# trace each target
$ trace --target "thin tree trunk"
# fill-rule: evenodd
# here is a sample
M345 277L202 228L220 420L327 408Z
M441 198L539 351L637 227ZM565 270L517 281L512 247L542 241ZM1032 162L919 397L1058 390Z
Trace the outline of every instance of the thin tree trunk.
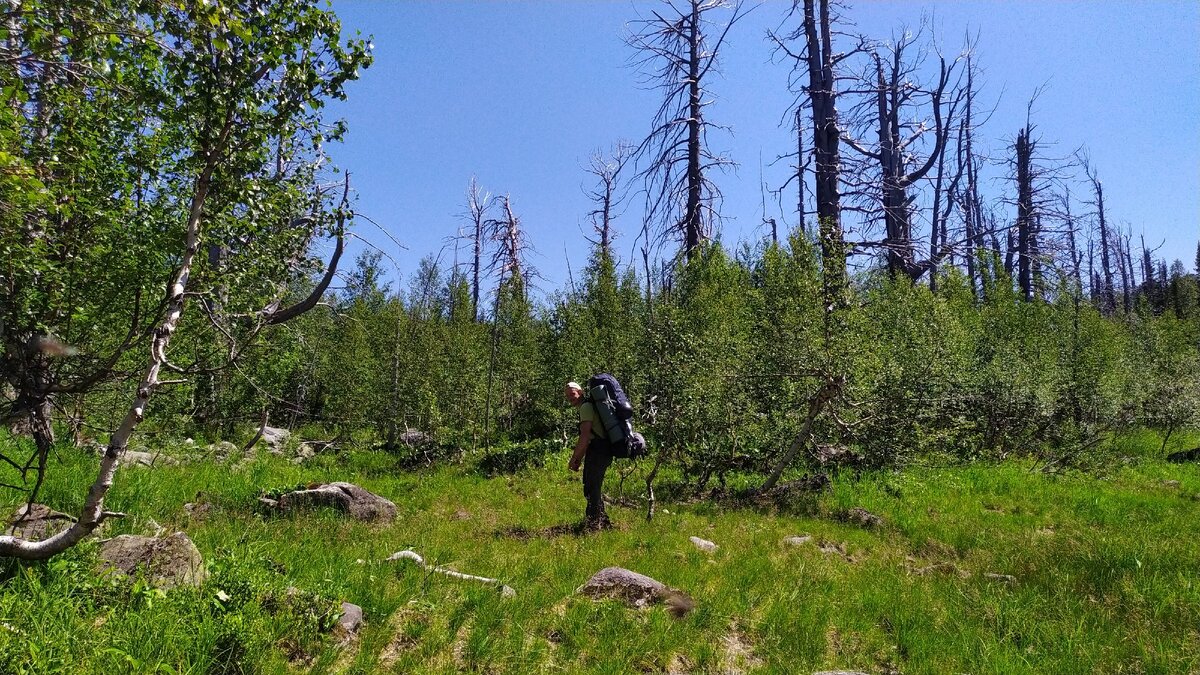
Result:
M1106 221L1103 191L1101 182L1093 176L1092 181L1095 193L1099 219L1101 259L1104 286L1101 293L1102 301L1102 311L1107 315L1111 315L1115 308L1115 304L1113 276L1110 255L1112 248Z
M1037 246L1035 239L1032 187L1031 159L1033 144L1029 136L1030 128L1026 127L1019 132L1016 142L1017 183L1018 189L1017 245L1018 283L1025 301L1032 301L1034 297L1034 287L1032 275L1032 259Z
M79 517L70 527L44 540L33 542L10 536L0 536L0 556L34 560L46 559L70 548L90 534L107 518L123 515L104 511L104 502L130 438L144 417L146 406L158 384L159 374L167 361L166 350L181 318L192 267L199 245L201 218L217 156L210 151L208 161L196 182L186 229L184 252L170 287L166 314L154 333L149 364L136 391L135 397L118 429L112 434L100 464L99 472L87 495Z
M701 137L702 105L700 79L701 55L699 49L700 2L693 0L691 18L689 22L689 101L687 178L688 186L685 219L685 250L688 260L692 260L703 234L701 202L703 179L701 164Z

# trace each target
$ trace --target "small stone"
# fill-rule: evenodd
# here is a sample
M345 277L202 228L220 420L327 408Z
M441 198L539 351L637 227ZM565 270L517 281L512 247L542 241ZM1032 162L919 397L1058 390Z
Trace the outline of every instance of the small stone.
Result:
M339 642L344 645L356 639L359 631L364 623L362 608L350 602L342 602L341 607L342 613L338 620L335 632L339 638Z
M339 619L339 625L349 632L357 632L363 622L363 612L360 606L348 602L341 603L342 615Z
M151 537L159 537L166 529L151 517L146 523L146 527L151 533Z
M882 517L876 515L860 507L854 507L843 513L841 517L847 522L854 523L869 528L874 528L881 527L884 523Z
M999 582L1006 583L1011 585L1017 582L1017 578L1011 575L987 572L983 574L986 579Z
M212 510L212 505L206 502L202 502L198 503L185 503L183 507L186 513L191 517L198 518L205 516Z
M1178 488L1181 486L1181 482L1178 480L1165 480L1161 482L1164 487L1173 488Z
M688 540L699 550L710 553L718 550L719 546L713 542L692 535Z
M811 542L813 538L809 535L804 535L800 536L791 536L784 538L783 543L794 546L800 546Z
M502 585L500 589L501 597L506 598L512 598L516 596L516 591L512 588L506 585Z
M414 429L410 428L401 433L397 439L399 443L412 448L426 448L436 444L435 439L427 433Z
M193 446L195 443L194 439L190 438L187 438L183 441L184 445L190 446Z

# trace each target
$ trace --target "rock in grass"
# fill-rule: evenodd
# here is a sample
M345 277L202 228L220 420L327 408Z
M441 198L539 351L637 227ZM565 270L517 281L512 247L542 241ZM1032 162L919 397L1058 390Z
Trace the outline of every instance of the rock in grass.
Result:
M783 539L783 543L793 546L800 546L811 542L813 538L809 535L803 535L801 536L788 536Z
M613 598L621 600L634 607L643 607L664 600L671 591L666 585L650 577L619 567L609 567L601 570L595 574L582 586L577 589L577 593L594 598Z
M1192 461L1200 461L1200 447L1189 450L1175 452L1167 455L1167 462L1180 463Z
M311 489L292 492L282 495L278 500L278 506L281 511L287 512L325 506L335 508L358 520L367 521L389 521L395 518L396 508L394 503L351 483L334 482Z
M316 451L313 446L308 443L301 443L297 448L296 456L292 460L293 463L300 464L310 459L316 455Z
M340 642L344 644L356 639L359 632L364 622L362 608L352 603L346 602L341 602L341 614L334 629L335 633L338 637Z
M840 518L846 522L860 525L869 529L877 528L883 526L884 520L879 516L871 513L865 509L858 507L854 507L840 514Z
M860 671L849 671L840 670L836 671L822 671L814 672L813 675L868 675L870 674Z
M291 437L291 432L287 429L265 426L262 431L262 440L273 450L281 449Z
M582 586L576 592L595 599L604 598L618 599L635 608L641 608L660 603L666 605L667 611L677 618L683 617L695 608L695 602L686 594L670 588L653 578L619 567L609 567L601 570L595 574Z
M1017 580L1014 576L1006 574L994 573L988 572L983 574L984 577L989 580L1011 585L1016 584Z
M147 467L178 464L178 460L172 457L159 453L154 453L139 451L127 450L122 456L123 463L129 466L143 466Z
M99 552L98 571L133 576L141 570L155 586L167 588L179 585L199 585L206 576L201 555L188 536L180 531L166 537L151 537L132 535L121 535L103 543Z
M428 448L436 445L436 441L432 436L422 431L415 429L408 428L398 436L397 442L410 448Z
M183 507L184 511L192 518L202 518L210 514L212 510L212 504L205 502L190 502L184 504Z
M39 541L45 539L66 529L76 520L72 517L66 514L55 511L47 506L35 503L31 505L22 505L16 509L4 534L8 536L14 536L29 541Z
M715 552L719 547L718 545L711 541L700 538L701 537L692 536L688 538L692 544L698 549L705 552Z

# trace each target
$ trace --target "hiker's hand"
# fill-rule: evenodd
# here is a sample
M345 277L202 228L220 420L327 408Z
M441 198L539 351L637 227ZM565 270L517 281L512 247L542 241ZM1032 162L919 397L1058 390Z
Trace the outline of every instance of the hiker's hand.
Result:
M578 472L580 469L580 461L574 458L569 461L568 467L570 471L574 472Z

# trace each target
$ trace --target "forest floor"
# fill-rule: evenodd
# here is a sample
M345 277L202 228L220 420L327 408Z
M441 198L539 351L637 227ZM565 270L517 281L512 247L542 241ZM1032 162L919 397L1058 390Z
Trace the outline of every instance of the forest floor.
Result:
M201 587L159 591L145 584L95 578L95 540L44 563L5 562L0 568L0 671L35 673L539 672L656 673L802 673L837 669L879 673L1200 673L1200 465L1167 465L1150 433L1127 438L1123 460L1102 474L1046 475L1026 460L948 467L911 467L904 472L835 477L831 489L788 509L699 500L660 501L657 517L648 523L640 494L645 466L634 468L624 490L636 507L611 506L615 529L581 536L572 530L584 505L577 475L566 471L566 451L551 455L545 466L489 479L467 464L411 472L399 470L395 456L365 450L318 456L300 466L267 454L237 470L215 462L121 469L106 507L129 514L101 534L186 531L204 555L210 576ZM336 480L354 482L397 503L398 518L387 526L352 522L328 510L284 517L262 514L257 501L260 490ZM593 572L618 565L656 578L694 598L695 610L677 619L665 608L631 609L615 600L595 601L575 594ZM95 457L67 447L56 451L41 502L75 513L94 471ZM517 592L506 598L493 586L424 572L411 562L386 558L409 547L433 563L499 580ZM327 630L340 600L362 606L366 622L357 638L342 646ZM844 515L857 506L883 518L882 525L867 528ZM696 549L689 535L717 543L713 553ZM207 512L184 510L188 502L209 504ZM618 481L611 471L607 489L614 495Z

